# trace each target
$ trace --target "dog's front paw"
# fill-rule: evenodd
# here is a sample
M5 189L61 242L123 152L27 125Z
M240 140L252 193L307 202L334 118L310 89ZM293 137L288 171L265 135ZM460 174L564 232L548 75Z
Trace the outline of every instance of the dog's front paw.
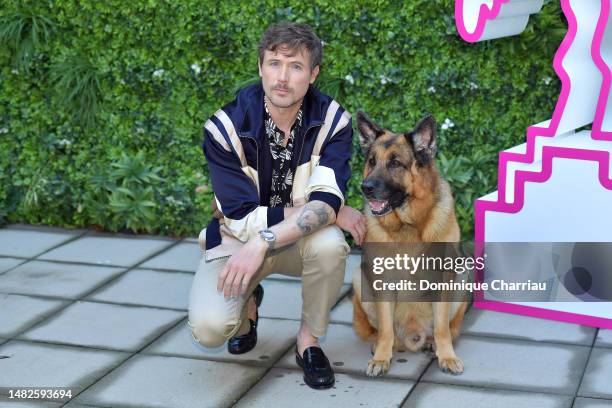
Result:
M438 363L439 361L439 366L443 372L448 373L455 375L458 375L464 372L464 365L461 359L457 357L452 357L450 358L439 358Z
M366 373L369 377L375 377L382 376L388 372L390 365L390 360L375 360L373 359L369 361L368 366Z

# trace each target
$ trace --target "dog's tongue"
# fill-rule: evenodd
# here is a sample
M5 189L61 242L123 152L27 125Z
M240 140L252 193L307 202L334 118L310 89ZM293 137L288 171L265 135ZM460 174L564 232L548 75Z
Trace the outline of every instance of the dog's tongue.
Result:
M386 200L370 200L369 203L370 206L373 211L378 212L382 210L386 207L388 201Z

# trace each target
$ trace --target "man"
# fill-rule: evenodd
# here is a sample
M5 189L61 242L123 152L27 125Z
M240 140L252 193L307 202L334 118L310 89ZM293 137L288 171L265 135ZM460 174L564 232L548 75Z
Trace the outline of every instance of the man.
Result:
M352 131L350 115L331 98L318 92L312 85L319 73L322 56L322 44L311 28L304 24L284 23L266 29L259 46L259 73L262 83L240 90L236 99L215 113L205 125L204 151L208 164L219 217L214 218L200 238L205 241L205 253L192 284L189 309L189 322L194 339L206 347L221 346L227 339L229 353L240 354L251 350L256 344L257 309L264 295L259 282L271 273L283 273L302 277L302 317L296 345L296 360L303 369L305 383L314 388L328 388L334 385L333 370L316 340L326 333L330 310L336 300L343 281L346 259L349 249L340 228L350 232L359 244L365 235L365 220L360 213L344 204L347 184L350 177L349 159L351 155Z

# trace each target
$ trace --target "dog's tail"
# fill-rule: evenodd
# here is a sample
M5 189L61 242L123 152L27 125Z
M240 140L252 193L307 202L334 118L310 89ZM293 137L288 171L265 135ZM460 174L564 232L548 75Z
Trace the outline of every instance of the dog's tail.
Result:
M366 314L363 309L357 295L355 293L353 296L353 327L356 334L363 340L367 342L374 342L377 336L377 331L370 323L368 319Z

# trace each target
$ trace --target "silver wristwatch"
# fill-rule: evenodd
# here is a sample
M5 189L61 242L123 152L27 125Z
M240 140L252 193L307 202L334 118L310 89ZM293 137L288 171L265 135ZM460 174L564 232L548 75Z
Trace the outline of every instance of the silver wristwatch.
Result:
M274 248L276 240L276 236L274 232L269 229L264 229L259 231L259 234L262 239L268 244L268 249L270 250Z

